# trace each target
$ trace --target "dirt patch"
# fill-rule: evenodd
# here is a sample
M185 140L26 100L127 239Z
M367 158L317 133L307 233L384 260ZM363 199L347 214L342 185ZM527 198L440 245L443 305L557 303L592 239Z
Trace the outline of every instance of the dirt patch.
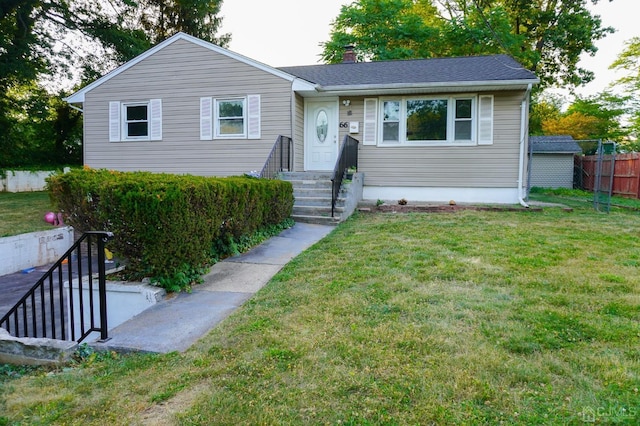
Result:
M149 408L142 413L140 420L141 424L158 426L163 425L172 425L176 423L174 415L188 410L193 404L198 396L208 388L207 383L200 383L179 393L172 398Z

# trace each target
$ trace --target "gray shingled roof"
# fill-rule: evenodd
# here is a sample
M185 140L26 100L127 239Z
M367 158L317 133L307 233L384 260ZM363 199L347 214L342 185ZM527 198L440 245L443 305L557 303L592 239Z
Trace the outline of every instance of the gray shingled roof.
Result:
M531 149L533 153L575 153L582 152L581 148L575 140L569 135L560 135L558 136L530 136L529 138L531 145Z
M326 65L294 66L277 68L280 70L324 87L369 85L376 86L407 84L425 84L475 82L483 82L520 81L524 83L537 82L537 77L512 58L506 55L492 55L490 56L479 56L370 62L330 64Z

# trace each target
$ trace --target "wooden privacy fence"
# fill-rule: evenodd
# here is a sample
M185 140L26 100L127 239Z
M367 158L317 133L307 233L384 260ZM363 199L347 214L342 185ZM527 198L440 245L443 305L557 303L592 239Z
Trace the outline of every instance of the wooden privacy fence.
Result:
M613 175L613 185L612 194L633 198L640 198L640 153L630 153L626 154L616 154ZM574 181L576 186L582 189L592 191L594 190L598 159L598 155L591 155L589 156L574 156L574 162L576 174ZM604 155L603 160L602 176L611 176L610 164L611 166L611 155Z

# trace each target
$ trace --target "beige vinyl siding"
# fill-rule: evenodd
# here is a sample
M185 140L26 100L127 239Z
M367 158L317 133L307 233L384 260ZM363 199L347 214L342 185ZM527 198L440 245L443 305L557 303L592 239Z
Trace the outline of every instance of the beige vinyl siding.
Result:
M339 128L339 139L341 146L345 136L349 135L357 140L361 143L362 141L362 135L364 123L364 97L341 97L339 100L339 122L342 123L359 122L359 133L349 133L349 128ZM350 106L343 106L343 100L350 100ZM352 115L348 115L350 111Z
M359 169L366 174L366 186L410 186L443 187L513 188L517 186L519 158L520 122L520 106L525 92L494 92L494 139L492 145L476 146L436 146L394 147L360 146L359 155ZM353 116L358 118L362 133L362 124L363 99L351 99L352 107L358 106L358 112L353 111ZM343 116L341 107L341 121Z
M295 109L294 114L295 118L293 138L294 146L294 171L304 171L304 99L299 94L295 94Z
M222 176L240 174L261 169L278 135L291 136L291 82L244 63L183 40L178 40L87 93L84 106L85 164L95 168L106 168L129 171L136 170ZM248 95L261 95L261 139L200 140L200 97L207 96L218 98L246 97ZM108 142L108 101L130 102L162 99L162 141Z

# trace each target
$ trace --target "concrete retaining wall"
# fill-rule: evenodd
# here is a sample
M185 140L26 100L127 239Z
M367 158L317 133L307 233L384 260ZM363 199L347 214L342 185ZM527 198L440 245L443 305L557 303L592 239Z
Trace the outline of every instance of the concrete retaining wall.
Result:
M46 183L45 179L57 171L18 171L6 170L4 173L4 177L0 177L0 191L13 192L13 193L20 192L43 191L46 187ZM70 168L65 168L64 173L68 172Z
M341 215L341 221L348 219L353 213L357 207L358 203L363 199L363 185L365 176L364 173L358 172L359 173L354 173L350 184L344 185L345 194L344 195L345 200L344 211Z
M0 275L5 275L33 267L41 266L57 261L72 245L74 241L74 234L72 226L66 226L46 231L41 231L8 237L0 238Z
M107 281L106 286L107 295L108 329L109 331L159 302L165 297L166 293L164 289L141 282ZM93 282L93 298L96 311L94 313L94 321L95 325L100 325L98 282L96 277ZM78 280L74 279L72 284L74 312L80 313L80 292L78 288ZM84 277L82 287L82 298L87 307L90 299L89 282L88 277ZM90 328L91 320L89 312L85 312L83 320L85 329ZM99 339L100 335L96 332L88 336L86 340L88 342ZM81 327L79 317L74 325L77 335ZM64 282L65 288L69 292L69 282ZM72 298L67 297L67 301Z
M67 363L79 346L75 342L41 338L17 338L8 334L5 329L0 328L0 363L8 363L22 365L54 365ZM107 294L108 328L111 330L162 300L166 293L163 289L139 282L123 282L107 281ZM79 301L78 281L74 279L73 286L75 312L79 312ZM88 280L85 276L83 280L83 297L87 306L89 298ZM95 332L89 335L85 341L90 344L95 340L100 338L99 333ZM94 293L94 303L98 309L98 296L97 289ZM90 318L85 314L85 327L89 328ZM69 283L65 282L65 289L69 292ZM99 323L99 315L94 320L97 326ZM75 324L77 335L80 325Z
M6 363L20 365L56 365L68 362L78 346L75 342L57 340L42 338L17 338L8 334L4 328L0 328L0 363Z

